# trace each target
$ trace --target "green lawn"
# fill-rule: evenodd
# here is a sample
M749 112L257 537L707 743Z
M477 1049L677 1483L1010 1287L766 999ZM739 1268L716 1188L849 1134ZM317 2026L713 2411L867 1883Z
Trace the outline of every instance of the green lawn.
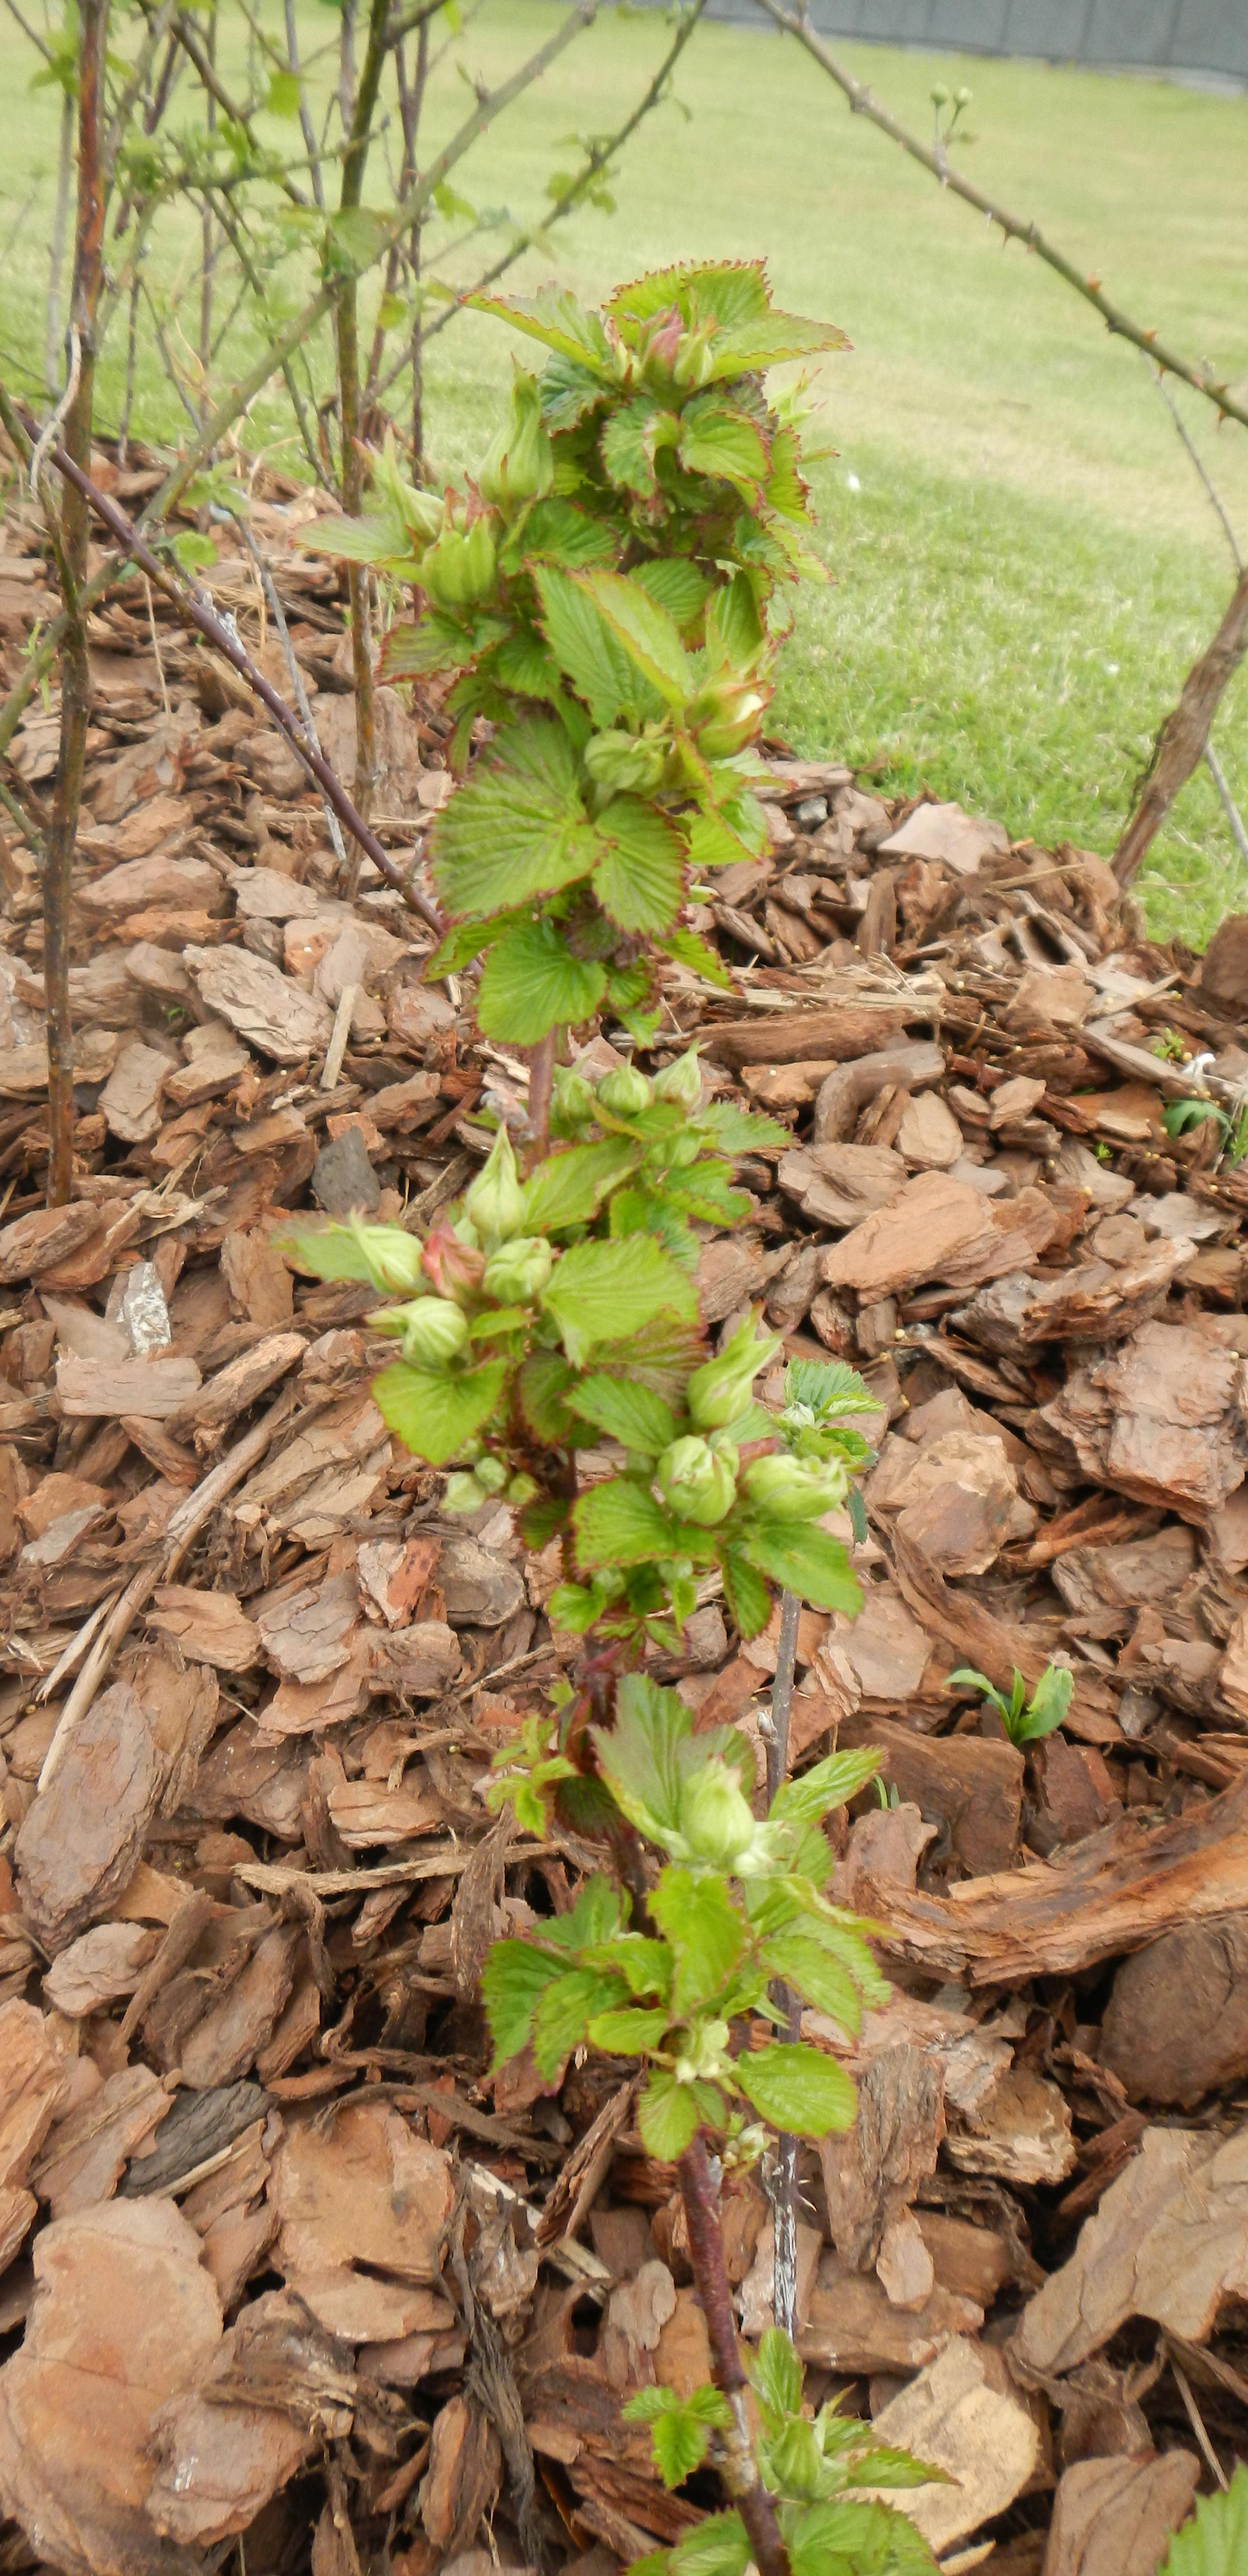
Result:
M839 453L814 470L832 585L804 593L780 697L780 717L797 745L881 763L890 785L928 785L999 816L1011 829L1109 851L1152 735L1230 590L1226 545L1142 363L1036 261L1000 242L845 106L807 56L763 29L702 26L682 61L677 92L634 141L617 180L615 213L580 212L516 271L517 284L558 272L586 296L639 269L680 256L767 254L783 302L842 322L855 345L822 369L823 429ZM1248 383L1248 103L1147 81L847 46L853 68L910 121L926 126L933 77L974 89L965 166L1017 210L1031 214L1133 312L1243 386ZM667 43L661 16L607 10L456 174L467 196L532 221L550 169L569 166L568 135L609 128ZM57 106L50 90L27 93L23 39L5 15L0 35L0 346L37 370ZM1182 798L1145 881L1153 923L1199 939L1246 889L1212 788L1203 773ZM456 321L430 353L431 444L450 467L473 459L508 364L508 333L473 315ZM450 47L435 80L430 125L439 137L465 113L459 65L497 77L556 22L555 0L488 0ZM1186 412L1248 548L1248 433L1215 427L1194 396ZM164 290L192 278L197 226L175 213L163 219L151 269ZM1216 736L1228 774L1248 809L1248 698L1242 680L1223 710ZM177 436L181 415L149 343L140 363L141 421L155 436ZM266 275L288 303L299 293L307 256L266 251ZM300 17L306 51L332 38L336 18L322 0L304 0ZM255 406L252 435L277 443L289 425L277 395ZM226 4L221 59L241 72L246 32ZM102 409L118 404L123 351L116 345L102 368ZM247 362L259 342L245 317L226 346L231 369ZM266 119L267 138L288 149L294 128Z

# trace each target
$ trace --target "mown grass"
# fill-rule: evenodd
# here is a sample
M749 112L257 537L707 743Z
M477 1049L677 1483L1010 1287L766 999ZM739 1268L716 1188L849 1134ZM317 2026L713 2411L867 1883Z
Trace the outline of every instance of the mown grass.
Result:
M1024 832L1110 851L1152 736L1224 604L1232 577L1223 538L1143 364L1036 261L1000 242L845 106L805 54L764 31L706 25L683 58L678 94L640 133L618 174L615 212L582 211L513 274L516 285L558 272L587 297L636 270L678 257L766 254L782 301L841 321L855 345L821 370L824 429L839 453L814 469L831 586L803 593L777 711L798 746L878 762L889 786L929 785ZM852 64L900 114L926 125L932 77L973 87L967 169L1045 227L1135 313L1242 385L1248 382L1243 243L1248 236L1248 103L1148 81L848 47ZM667 43L661 17L607 10L456 174L466 195L531 222L551 169L569 166L568 135L609 128ZM0 23L0 327L6 369L39 367L57 101L48 88L29 94L23 38L6 15ZM1247 889L1210 782L1202 771L1177 805L1143 882L1152 923L1198 941ZM508 333L467 315L434 344L429 371L432 445L450 467L478 454L508 365ZM488 0L449 48L433 84L429 134L437 141L465 112L461 67L497 78L551 28L557 0ZM183 288L170 345L188 355L198 223L177 209L163 216L149 271L161 294ZM1248 547L1248 433L1216 429L1191 396L1185 410ZM165 440L186 427L149 327L140 342L136 425ZM1248 697L1241 679L1220 715L1217 738L1227 772L1248 807ZM293 309L309 277L309 253L263 246L273 311ZM254 406L248 431L296 464L281 386ZM262 345L263 321L244 311L222 350L221 367L237 374ZM336 21L322 0L302 0L304 50L327 45ZM104 418L120 403L124 349L116 334L100 371ZM223 8L222 63L242 73L246 28ZM296 129L269 118L265 138L289 149ZM310 352L316 383L327 383L328 351ZM323 94L333 73L325 51L313 79ZM375 160L376 201L386 198L384 152Z

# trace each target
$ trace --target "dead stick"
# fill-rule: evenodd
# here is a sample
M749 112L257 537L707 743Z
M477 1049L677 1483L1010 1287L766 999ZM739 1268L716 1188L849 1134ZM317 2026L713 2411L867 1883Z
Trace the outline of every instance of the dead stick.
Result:
M875 100L870 91L842 66L804 23L791 15L774 0L756 1L780 28L797 39L838 86L854 112L865 116L933 175L940 183L1000 228L1005 237L1020 240L1100 314L1112 334L1123 337L1145 353L1157 367L1183 381L1214 404L1220 414L1248 428L1248 410L1234 400L1226 384L1205 376L1158 340L1154 331L1136 323L1105 295L1099 279L1084 274L1043 235L1034 221L1018 218L979 191L950 164L944 148L928 148Z
M758 2477L743 2400L748 2381L741 2359L724 2256L718 2189L703 2136L699 2131L679 2161L678 2170L696 2288L707 2327L714 2384L728 2400L733 2418L732 2429L722 2434L724 2482L742 2519L759 2576L790 2576L790 2563L777 2524L773 2499Z
M235 669L266 708L347 829L384 878L439 936L444 926L440 913L419 890L412 887L364 820L333 769L307 739L301 725L229 627L193 592L183 589L109 496L98 490L59 443L50 450L51 461L80 494L122 548L156 582L184 622L196 628Z
M197 1535L222 1500L263 1457L278 1429L296 1408L297 1390L288 1387L264 1416L200 1482L170 1517L159 1556L136 1571L97 1635L61 1713L40 1774L38 1787L41 1792L52 1779L72 1736L94 1700L98 1688L132 1624L158 1585L169 1580Z
M1165 816L1205 752L1214 715L1248 645L1248 570L1240 576L1214 640L1188 673L1178 704L1160 728L1151 765L1134 811L1115 852L1111 866L1120 886L1130 884Z

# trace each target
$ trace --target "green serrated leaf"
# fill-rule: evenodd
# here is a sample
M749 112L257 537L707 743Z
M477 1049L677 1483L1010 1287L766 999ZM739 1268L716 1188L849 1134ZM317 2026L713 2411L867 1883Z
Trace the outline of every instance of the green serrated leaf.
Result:
M1159 2576L1243 2576L1248 2566L1248 2466L1241 2462L1234 2472L1229 2488L1223 2493L1198 2498L1193 2517L1176 2533Z
M851 2127L855 2114L857 2097L853 2083L838 2062L803 2043L776 2042L754 2052L745 2052L735 2061L733 2073L742 2092L764 2119L780 2131L816 2139Z
M842 2576L896 2576L932 2576L938 2565L926 2541L908 2518L881 2504L839 2501L810 2505L784 2517L784 2537L793 2576Z
M615 1981L594 1970L577 1968L560 1975L544 1987L534 2011L532 2045L534 2066L545 2081L553 2081L566 2057L587 2037L590 2021L617 1999L619 1988Z
M561 1256L543 1299L544 1310L557 1324L568 1359L580 1365L595 1348L622 1342L662 1315L689 1323L696 1321L697 1296L689 1279L659 1247L642 1237L623 1243L590 1243L572 1247Z
M681 2018L718 1995L741 1958L747 1931L721 1880L713 1875L697 1877L683 1869L665 1868L650 1898L651 1911L676 1955L671 2001L673 2018Z
M679 708L695 693L696 681L677 623L650 593L629 576L604 572L590 572L579 576L635 664L666 704Z
M655 807L632 795L622 794L611 799L598 818L596 829L598 855L593 878L595 895L610 919L629 932L667 932L681 906L686 851L684 842L674 825Z
M630 577L671 616L683 633L698 627L710 590L707 575L686 557L658 556L635 566Z
M638 718L662 713L662 700L643 678L583 579L554 566L539 564L533 574L541 605L541 624L554 658L576 692L588 703L598 730L610 729L622 716Z
M683 263L652 271L616 290L604 308L619 324L647 322L674 305L689 328L710 321L727 330L769 317L771 308L764 261L747 262Z
M739 2514L732 2511L707 2516L691 2530L685 2532L669 2554L669 2564L674 2576L744 2576L752 2560L752 2550Z
M761 2336L750 2374L760 2405L776 2417L800 2415L803 2390L803 2368L789 2336L781 2330L769 2327Z
M572 1507L571 1518L576 1563L581 1572L639 1564L676 1553L677 1534L646 1487L632 1478L612 1478L590 1488Z
M585 873L592 859L592 840L580 793L577 757L567 733L557 719L533 715L508 727L478 759L469 779L439 812L431 836L435 883L440 898L450 913L481 915L559 888Z
M679 450L680 462L687 472L729 482L749 499L758 498L769 467L769 445L756 424L745 412L721 396L707 394L696 397L686 408L682 419Z
M742 1639L747 1642L765 1629L771 1614L772 1598L769 1586L739 1547L727 1544L721 1550L720 1560L725 1592L730 1612Z
M679 420L673 412L658 405L651 397L643 393L610 414L600 437L600 453L607 478L617 487L647 500L657 489L655 458L660 447L673 447L679 436Z
M775 1522L761 1516L751 1519L742 1540L750 1560L776 1583L817 1608L856 1616L862 1602L861 1587L849 1567L845 1547L809 1522Z
M869 1746L831 1754L808 1771L782 1785L770 1807L770 1820L801 1824L817 1822L830 1810L844 1805L876 1776L880 1765L880 1754Z
M677 2084L675 2077L664 2070L655 2070L650 2075L638 2101L638 2128L647 2153L662 2162L675 2162L690 2144L698 2126L698 2110L689 2087Z
M601 380L610 382L613 372L611 347L603 323L596 313L586 310L571 291L547 287L528 299L474 294L464 299L471 308L497 316Z
M678 964L721 990L733 991L733 979L716 951L695 931L679 929L670 933L658 943L665 954Z
M479 986L477 1018L484 1035L516 1044L535 1044L556 1026L573 1026L591 1018L601 1002L607 978L600 962L573 957L555 922L520 921L503 932L489 952Z
M611 526L568 498L552 495L539 500L528 513L523 526L523 549L526 559L543 558L568 570L593 567L610 568L616 561L621 544Z
M596 1374L584 1380L570 1398L571 1410L630 1450L657 1457L676 1437L676 1425L672 1412L662 1398L633 1381Z
M494 2068L520 2053L527 2046L537 2005L548 1984L562 1973L557 1962L545 1957L529 1944L516 1938L495 1941L487 1952L481 1973L481 1992L494 2049Z
M453 1458L488 1419L499 1402L509 1371L509 1362L497 1357L456 1376L424 1369L402 1361L382 1371L372 1382L370 1392L387 1426L411 1453L438 1468Z
M795 1931L775 1935L763 1944L761 1956L770 1976L790 1986L804 2002L833 2018L849 2037L856 2036L861 2026L862 2000L855 1983L843 1964L829 1953L818 1940L807 1933Z
M634 2057L660 2045L668 2028L671 2015L663 2008L647 2010L630 2007L623 2007L596 2014L588 2024L588 2037L592 2045L610 2053Z
M523 1187L524 1215L521 1231L527 1235L548 1235L591 1220L610 1191L636 1166L640 1149L626 1136L613 1136L595 1144L575 1145L547 1156Z
M860 1375L846 1364L838 1361L798 1360L789 1363L785 1375L786 1401L807 1406L818 1414L834 1417L881 1411L880 1398L870 1390Z

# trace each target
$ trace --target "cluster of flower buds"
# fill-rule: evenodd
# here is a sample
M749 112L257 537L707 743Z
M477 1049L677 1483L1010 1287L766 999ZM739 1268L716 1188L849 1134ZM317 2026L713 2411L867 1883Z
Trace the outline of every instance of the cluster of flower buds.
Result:
M472 1442L469 1447L480 1451L469 1468L448 1475L443 1500L443 1509L451 1514L470 1515L488 1501L501 1498L516 1508L534 1499L539 1489L534 1479L525 1473L513 1471L505 1458Z

